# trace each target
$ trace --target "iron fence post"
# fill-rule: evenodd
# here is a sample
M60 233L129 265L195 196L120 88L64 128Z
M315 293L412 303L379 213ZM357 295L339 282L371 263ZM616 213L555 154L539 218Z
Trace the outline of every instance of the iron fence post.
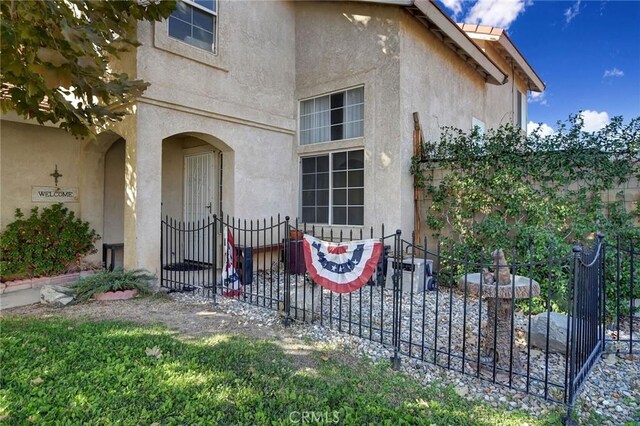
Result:
M605 344L606 314L606 287L605 283L606 277L605 271L606 265L606 244L604 240L605 234L599 230L597 233L598 243L601 249L598 276L599 280L600 280L598 288L599 293L598 296L598 306L600 317L599 330L598 337L600 341L601 350L601 354L604 354Z
M580 258L583 250L580 244L573 245L573 272L571 294L572 307L569 320L570 328L570 335L569 339L570 343L569 373L567 409L566 419L564 425L571 425L575 424L573 417L573 413L575 401L575 375L577 355L577 321L576 317L578 300L579 268Z
M402 260L401 231L399 228L395 234L394 240L395 244L394 259L393 285L392 318L392 331L393 355L390 359L392 369L399 370L401 362L399 355L401 338L400 333L400 301L399 294L401 290L403 269Z
M283 312L284 310L283 325L286 327L290 326L291 322L290 309L290 282L291 278L290 273L291 266L290 264L291 260L290 245L290 217L286 215L285 220L284 250L285 252L284 289L283 300Z
M630 321L629 338L629 355L633 354L634 338L634 323L633 318L635 314L635 302L634 304L635 296L634 284L635 278L635 257L636 255L635 250L634 239L630 237L629 242L629 256L630 276L629 280L630 286L629 292L630 298L630 313L629 315L631 319Z
M217 268L218 260L218 240L217 242L218 234L218 220L223 221L224 217L221 215L219 219L216 214L213 215L212 238L212 255L214 281L213 286L214 301L217 294L219 286L218 283ZM221 265L221 277L222 279L223 270L222 272L223 265ZM219 229L223 229L222 224ZM220 240L223 241L223 239Z
M162 288L164 283L164 260L163 256L164 248L164 233L165 223L161 216L161 221L160 244L160 288ZM104 251L104 247L103 245L103 249Z

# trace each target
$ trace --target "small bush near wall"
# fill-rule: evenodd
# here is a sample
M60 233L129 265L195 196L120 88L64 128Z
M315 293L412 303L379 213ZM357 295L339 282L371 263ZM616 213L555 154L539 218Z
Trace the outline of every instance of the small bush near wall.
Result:
M37 207L32 209L28 218L17 208L15 216L16 220L8 225L0 236L0 278L4 281L43 276L59 275L77 266L83 257L96 252L95 243L100 237L90 226L88 222L83 222L61 204L55 204L40 211Z
M575 241L589 245L596 231L604 232L608 241L615 243L618 234L627 247L632 240L638 248L640 241L638 195L640 175L640 117L625 124L621 117L614 118L609 125L597 132L585 132L580 116L572 116L556 133L546 136L535 133L528 137L518 128L506 125L482 135L476 132L469 133L445 127L440 140L423 144L421 154L413 158L412 171L418 186L423 189L422 213L427 229L423 235L439 238L446 252L450 246L456 259L475 261L490 261L489 253L496 248L503 248L512 262L545 261L550 254L568 259L549 268L543 267L533 273L543 287L542 296L535 301L534 311L549 307L555 310L564 311L569 278L568 256ZM616 287L607 287L608 299L612 301ZM550 303L545 299L550 281L552 286ZM629 282L631 275L623 270L622 282ZM640 296L631 294L627 286L624 298ZM616 277L608 277L608 282L615 282ZM634 286L640 294L640 282ZM608 255L607 262L616 262Z

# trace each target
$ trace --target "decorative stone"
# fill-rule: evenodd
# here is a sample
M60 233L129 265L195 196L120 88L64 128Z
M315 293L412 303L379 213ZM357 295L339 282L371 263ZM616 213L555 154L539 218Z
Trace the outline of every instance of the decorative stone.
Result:
M568 319L567 315L555 312L544 312L532 317L531 324L531 332L529 339L531 345L546 351L547 322L549 324L549 352L566 355L567 348L568 328Z
M312 321L320 318L320 300L322 293L322 287L306 279L300 281L297 286L295 282L291 282L290 298L291 302L290 314L292 318L299 320Z
M134 297L138 294L138 289L133 289L131 290L115 291L102 293L95 295L95 299L99 301L125 300L130 299Z
M41 288L40 295L40 299L41 303L47 304L51 304L57 306L65 306L72 302L75 299L64 292L70 291L67 287L55 285L46 285Z

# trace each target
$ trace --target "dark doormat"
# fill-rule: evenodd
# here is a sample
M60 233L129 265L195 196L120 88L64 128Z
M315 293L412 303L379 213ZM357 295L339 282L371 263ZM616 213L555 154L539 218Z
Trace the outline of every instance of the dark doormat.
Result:
M211 265L192 262L182 262L178 263L174 263L169 265L165 265L163 269L171 271L195 271L211 269Z

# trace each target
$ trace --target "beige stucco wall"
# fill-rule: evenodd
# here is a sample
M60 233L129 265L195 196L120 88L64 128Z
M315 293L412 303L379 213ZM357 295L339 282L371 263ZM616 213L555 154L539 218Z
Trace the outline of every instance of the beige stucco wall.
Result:
M54 179L50 175L54 170L57 163L59 172L63 175L59 180L59 186L70 187L80 187L79 173L80 167L80 155L81 143L62 130L47 127L2 120L1 124L0 153L0 205L0 229L4 228L7 224L13 221L15 209L20 208L26 215L34 207L48 207L53 203L39 202L32 202L31 192L32 186L54 186ZM80 213L80 202L75 202L65 203L66 207L78 214Z
M222 151L224 159L222 201L224 212L245 217L262 217L278 213L291 214L296 202L291 197L296 176L292 174L291 146L295 129L293 93L295 46L293 4L288 2L243 2L219 1L217 50L214 55L167 37L167 22L138 24L138 38L143 45L136 51L137 76L152 84L137 104L135 116L115 129L127 139L125 162L125 266L146 268L157 273L159 268L160 203L164 203L163 213L182 218L182 146L162 142L177 135L189 135Z
M296 4L296 101L359 85L365 86L365 135L360 139L299 146L297 140L293 149L298 156L361 147L365 148L365 228L383 223L392 228L402 228L406 234L413 230L413 179L409 172L412 153L413 127L413 112L419 112L425 138L438 138L442 126L453 126L471 130L472 117L482 120L490 128L512 120L515 103L513 84L526 94L522 79L512 76L509 84L502 86L488 85L476 71L402 8L387 5L343 2L301 2ZM511 74L510 68L492 47L484 45L489 55L506 74Z
M487 125L487 129L494 128L507 123L517 123L517 94L518 90L526 98L528 94L527 82L516 72L514 67L503 58L496 49L493 42L478 40L474 40L508 77L508 82L503 85L486 85L486 107L484 111ZM526 130L526 121L523 126Z
M296 139L293 149L295 157L362 147L365 152L365 183L364 216L365 228L372 226L378 227L384 222L390 230L402 226L401 195L397 188L398 178L405 166L401 161L399 143L400 131L399 98L400 82L399 77L400 65L399 22L400 10L396 7L374 4L338 2L301 2L296 4L296 101L364 84L364 137L343 141L337 141L300 146ZM335 227L337 232L341 230L348 232L344 227ZM296 162L296 176L299 167Z
M471 130L473 117L484 122L487 130L512 121L516 105L516 98L514 90L518 89L526 95L527 91L521 78L514 75L506 61L490 46L482 45L489 56L505 74L509 75L509 82L504 85L489 84L468 64L411 15L403 11L401 21L400 101L402 129L400 139L403 168L400 173L399 184L402 193L403 229L414 229L413 217L414 201L413 179L409 171L413 149L413 135L414 131L413 112L418 112L424 137L428 140L439 140L442 126L452 126L467 131Z
M224 160L222 198L223 208L226 213L247 218L261 218L280 213L289 214L294 211L295 200L291 195L298 180L292 171L291 134L227 120L201 116L176 109L140 102L137 109L135 145L127 138L127 153L131 144L135 146L135 155L127 155L127 174L126 191L129 198L126 205L125 220L125 267L143 267L155 273L159 273L160 241L160 218L161 204L165 202L165 213L174 213L177 219L181 219L182 208L177 199L181 194L184 148L207 143L222 152Z
M143 45L138 50L138 77L152 83L143 97L152 101L191 108L200 113L214 114L237 120L245 120L291 131L295 129L293 96L295 73L295 24L293 3L285 1L239 1L220 0L218 4L218 41L216 54L210 53L167 37L167 22L153 24L139 23L138 36Z
M124 139L120 139L113 143L106 153L104 159L104 210L103 243L124 243L124 222L125 184L125 156L126 148Z
M43 202L32 202L31 186L54 186L54 180L50 175L58 164L58 170L62 175L57 183L62 187L78 187L79 198L77 202L63 203L80 218L88 223L100 236L104 236L103 221L104 156L107 148L113 140L113 135L98 137L95 141L77 140L64 131L51 126L42 126L34 122L26 121L10 113L3 116L0 124L2 136L0 142L0 230L14 220L15 209L19 208L27 215L32 207L47 207L53 203ZM101 259L101 249L103 240L96 242L97 253L86 259L94 263Z

